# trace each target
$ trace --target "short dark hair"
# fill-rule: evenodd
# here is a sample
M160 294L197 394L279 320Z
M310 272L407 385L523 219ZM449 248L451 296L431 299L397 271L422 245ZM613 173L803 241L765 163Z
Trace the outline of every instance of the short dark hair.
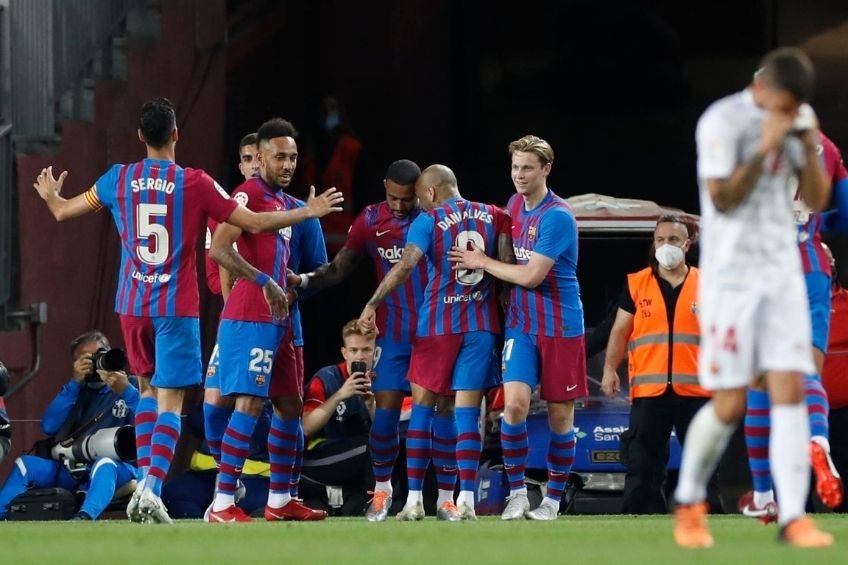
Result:
M256 142L259 146L263 141L267 141L279 137L297 137L298 133L294 126L290 121L280 118L272 118L261 125L257 132L257 137Z
M663 223L677 223L683 225L687 231L687 239L694 241L696 238L698 230L698 226L694 220L686 216L670 213L668 214L664 214L659 217L656 223L657 226Z
M239 151L246 146L253 145L257 145L257 139L258 137L256 132L245 135L240 141L239 146Z
M77 348L84 344L91 342L100 342L108 348L111 347L108 339L100 330L91 330L80 335L71 341L70 346L70 353L73 355Z
M805 102L811 100L815 81L815 71L812 63L808 56L799 48L783 47L769 52L762 60L760 77L773 89L784 90L791 94L799 102Z
M168 143L173 132L176 128L176 121L175 108L172 102L166 98L162 97L152 99L144 103L140 111L139 128L147 145L155 149L161 148Z
M406 159L402 159L393 162L388 168L385 174L385 178L399 185L403 186L414 185L421 173L420 167L413 161Z

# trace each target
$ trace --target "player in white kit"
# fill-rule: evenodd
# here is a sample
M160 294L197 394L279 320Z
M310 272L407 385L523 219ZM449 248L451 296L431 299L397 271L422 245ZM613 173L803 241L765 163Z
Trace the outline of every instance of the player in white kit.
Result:
M706 484L745 410L746 387L756 379L763 378L771 400L770 461L780 505L780 540L802 547L831 546L833 537L819 530L804 512L809 482L809 429L803 395L803 374L813 371L809 311L791 204L797 190L810 209L819 210L827 205L830 189L816 154L818 123L808 104L815 78L812 63L799 49L781 48L768 54L749 88L713 103L699 119L696 134L702 220L702 240L699 312L702 332L699 366L700 385L713 392L713 398L696 415L689 428L676 495L674 540L683 547L710 547L714 541L706 526Z

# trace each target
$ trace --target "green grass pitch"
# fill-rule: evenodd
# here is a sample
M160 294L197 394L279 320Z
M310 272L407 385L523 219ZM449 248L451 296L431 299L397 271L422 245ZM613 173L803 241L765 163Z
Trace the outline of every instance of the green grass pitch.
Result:
M142 563L158 565L173 563L286 563L367 563L371 564L428 563L443 565L450 563L553 563L564 564L643 563L647 564L744 563L748 565L794 563L829 563L833 565L848 562L848 515L817 515L818 523L836 537L835 547L818 550L802 550L783 546L775 541L777 528L738 516L714 516L709 521L717 546L708 550L685 550L675 547L671 535L672 522L669 516L644 517L622 516L562 516L555 522L503 522L494 517L482 517L477 523L443 523L431 517L420 523L400 523L392 519L378 525L360 519L338 518L316 523L205 524L199 521L179 521L173 525L143 525L120 521L80 522L7 522L0 524L0 564L30 563Z

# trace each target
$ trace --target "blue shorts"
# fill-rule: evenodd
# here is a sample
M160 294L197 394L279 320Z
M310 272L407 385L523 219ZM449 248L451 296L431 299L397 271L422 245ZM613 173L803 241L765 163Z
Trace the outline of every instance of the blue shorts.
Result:
M202 380L202 366L200 362L200 331L198 318L188 317L149 317L120 314L119 318L130 369L131 372L141 377L152 378L152 385L164 388L182 388L199 384Z
M204 384L204 389L219 389L219 379L218 375L220 358L219 351L219 344L216 342L213 349L207 366Z
M541 384L541 398L547 401L562 402L588 396L588 387L585 360L584 336L566 337L554 337L529 335L516 329L508 328L505 333L505 338L502 359L503 382L521 382L526 384L532 389Z
M484 390L500 385L500 376L497 369L497 356L495 348L495 335L487 331L474 331L469 333L419 337L415 339L409 373L409 380L428 390L443 395L447 395L454 391Z
M218 385L221 395L248 395L267 398L271 379L271 373L276 353L287 327L267 323L226 320L220 321L218 335Z
M825 353L827 349L831 309L831 277L825 273L817 272L815 273L807 273L805 277L812 327L812 343L814 347Z
M182 317L156 317L152 319L154 337L155 365L151 384L156 387L165 388L182 388L202 383L202 368L200 331L198 318Z
M399 391L410 392L410 386L407 377L412 350L412 343L408 341L395 341L385 337L377 338L374 364L373 369L376 373L376 377L372 382L372 392L387 391Z

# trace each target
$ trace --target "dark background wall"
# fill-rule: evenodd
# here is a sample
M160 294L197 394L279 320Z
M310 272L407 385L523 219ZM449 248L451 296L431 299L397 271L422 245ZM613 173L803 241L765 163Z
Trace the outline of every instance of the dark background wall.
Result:
M129 82L98 84L96 123L63 123L63 142L55 154L17 155L22 286L20 304L48 301L51 319L43 329L43 367L36 380L8 403L16 425L15 449L28 447L38 435L37 420L49 400L68 375L67 342L82 330L98 325L120 344L117 320L112 311L118 250L114 228L104 214L57 226L30 187L39 169L49 163L71 170L67 188L70 195L87 188L111 162L141 159L144 148L134 140L139 103L153 95L167 95L178 103L181 138L176 154L183 165L205 168L229 187L237 185L236 150L238 139L271 116L287 116L302 130L305 144L316 126L315 108L322 94L333 93L343 102L351 126L364 143L362 185L356 187L356 208L380 198L382 173L390 161L406 156L424 166L438 161L455 169L464 196L504 204L512 192L506 144L531 131L552 142L557 155L550 183L562 196L590 192L647 199L697 212L693 131L698 116L710 101L744 87L765 51L782 44L802 46L813 58L821 77L814 102L826 133L840 146L847 147L848 4L835 0L798 3L788 0L719 1L700 3L665 1L541 1L497 11L487 2L437 0L284 2L265 0L175 0L162 3L162 32L159 42L132 45ZM374 280L364 265L350 284L305 303L308 369L334 360L340 323L358 314ZM18 375L30 364L30 343L25 332L0 333L0 357ZM207 351L214 331L219 302L202 294Z

